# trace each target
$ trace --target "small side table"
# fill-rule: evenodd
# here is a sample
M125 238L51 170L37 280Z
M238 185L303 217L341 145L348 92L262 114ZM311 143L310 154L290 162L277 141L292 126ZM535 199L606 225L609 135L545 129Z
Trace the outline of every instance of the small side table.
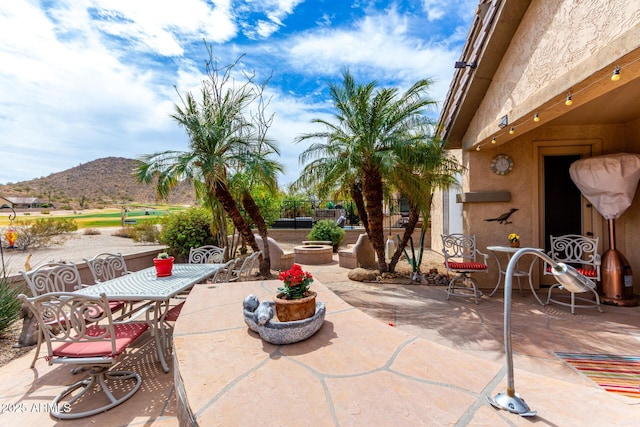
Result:
M506 267L513 254L517 252L520 248L516 248L508 246L488 246L487 250L491 252L496 260L499 272L499 275L497 283L495 287L489 296L493 296L500 286L503 276L506 281ZM533 268L538 258L534 257L531 262L528 271L520 270L516 265L516 269L512 275L518 279L518 285L522 296L522 288L520 282L520 277L528 277L530 287L533 295L539 303L543 306L545 305L538 296L533 285L532 276ZM503 268L497 253L507 253L507 261L503 270ZM544 249L536 248L532 248L542 252Z

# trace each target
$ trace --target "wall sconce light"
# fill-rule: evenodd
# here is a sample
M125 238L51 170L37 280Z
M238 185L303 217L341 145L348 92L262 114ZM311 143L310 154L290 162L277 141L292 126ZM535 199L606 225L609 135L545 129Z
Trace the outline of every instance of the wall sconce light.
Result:
M582 275L574 268L563 263L557 263L539 249L531 248L521 248L513 255L508 264L505 274L504 299L504 336L507 371L507 390L493 397L486 396L487 400L494 408L504 410L525 417L536 415L536 411L532 411L526 403L515 390L512 347L511 338L511 299L513 279L518 261L523 255L530 254L540 258L547 262L551 266L554 279L567 289L573 289L572 292L582 292L588 289L593 289L597 286L592 280Z
M539 122L540 120L540 118L538 112L536 112L533 119L534 122Z
M618 66L617 65L613 72L611 78L611 80L615 82L616 81L620 80L621 76L620 75L620 67Z
M509 131L510 136L511 135L515 134L515 128L513 127L511 127Z
M493 137L491 141L492 144L496 144L497 141L495 137Z
M568 93L565 101L565 105L569 106L573 104L571 93Z
M501 129L507 126L508 124L508 115L504 115L500 120L499 124L498 122L498 127Z
M475 68L477 67L477 63L473 62L468 63L464 61L456 61L454 67L456 69L462 69L466 67Z

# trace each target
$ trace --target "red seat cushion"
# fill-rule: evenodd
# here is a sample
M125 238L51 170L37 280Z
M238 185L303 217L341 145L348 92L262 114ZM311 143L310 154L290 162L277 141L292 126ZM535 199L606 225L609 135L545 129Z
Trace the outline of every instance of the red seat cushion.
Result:
M586 277L597 277L597 270L592 268L576 268L577 271ZM547 266L546 271L551 274L552 270L551 266Z
M78 358L85 357L103 357L116 356L120 354L143 333L148 329L149 325L143 322L134 322L136 323L118 324L114 325L116 336L116 353L112 354L111 340L88 342L84 342L64 343L53 350L53 355L59 357L74 357ZM87 327L87 335L94 336L98 336L104 333L104 327L95 324Z
M483 263L475 262L454 262L448 261L448 268L452 270L462 270L466 271L479 270L487 270L487 265ZM444 264L447 266L447 263Z
M176 321L178 318L184 305L184 302L183 302L179 304L170 309L167 313L165 317L165 321Z

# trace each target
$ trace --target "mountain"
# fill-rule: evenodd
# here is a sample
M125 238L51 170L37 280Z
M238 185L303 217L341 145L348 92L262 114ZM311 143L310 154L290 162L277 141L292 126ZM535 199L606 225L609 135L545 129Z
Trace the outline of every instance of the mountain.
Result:
M132 173L141 162L137 160L119 157L108 157L92 161L67 170L32 180L0 185L0 196L7 197L36 197L44 202L53 203L58 208L64 209L89 208L103 207L125 203L156 203L155 185L138 183ZM192 185L180 184L172 193L167 203L195 205L195 196Z

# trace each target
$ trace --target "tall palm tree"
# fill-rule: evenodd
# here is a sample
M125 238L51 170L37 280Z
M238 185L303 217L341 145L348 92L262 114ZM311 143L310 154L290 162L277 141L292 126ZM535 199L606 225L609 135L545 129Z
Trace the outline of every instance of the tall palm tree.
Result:
M419 80L401 95L396 88L378 88L376 81L363 85L357 84L349 71L345 69L341 84L329 84L330 93L336 112L332 121L314 118L313 122L322 125L324 130L299 136L297 142L313 139L321 141L312 143L300 156L301 164L310 161L304 168L300 182L336 183L351 193L368 235L376 252L380 271L387 272L390 266L386 264L384 253L383 205L385 189L394 186L403 190L411 200L419 201L426 188L416 174L428 151L423 146L432 142L427 132L430 122L423 113L436 104L426 93L432 83L430 79Z
M240 211L230 185L232 175L246 170L247 165L253 165L252 171L268 171L270 180L274 179L278 164L266 159L266 155L277 152L277 147L263 137L260 141L260 146L268 146L269 150L256 148L255 125L244 113L261 94L249 75L244 83L238 84L232 80L232 70L240 60L219 69L213 58L212 48L208 45L209 57L206 66L208 78L203 81L201 89L201 101L197 101L191 93L180 97L181 105L176 104L172 118L185 129L189 138L189 149L183 152L168 151L147 155L140 158L142 162L136 171L137 181L149 183L157 179L156 190L159 197L166 198L171 190L182 180L192 181L198 197L206 201L213 212L215 205L214 200L222 207L246 243L255 251L259 249L250 226ZM259 217L259 211L255 213L251 205L249 215ZM256 165L266 165L260 168ZM214 213L214 218L220 217Z

